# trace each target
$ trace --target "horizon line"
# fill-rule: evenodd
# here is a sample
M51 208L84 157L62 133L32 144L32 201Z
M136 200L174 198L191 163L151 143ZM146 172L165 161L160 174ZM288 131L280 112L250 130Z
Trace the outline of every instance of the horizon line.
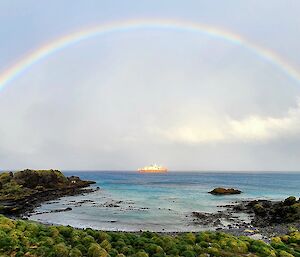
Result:
M290 171L284 170L180 170L182 169L178 170L176 169L174 170L169 170L165 173L172 172L190 172L209 173L209 172L216 173L251 173L249 172L258 173L272 173L289 172L293 173L298 172L300 173L300 170L288 170ZM63 170L65 169L61 169L61 171L66 172L77 172L75 171L84 172L137 172L137 170L127 169L122 170L120 169L100 169L102 170L90 169L86 170L82 169L77 170L69 169Z
M167 174L168 173L189 173L187 172L194 173L300 173L300 169L298 170L189 170L175 169L173 170L168 170ZM40 169L32 168L25 168L23 169L0 169L0 172L8 172L10 171L15 172L25 170L27 169L32 170L58 170L64 172L138 172L137 170L131 169L123 169L125 170L119 169L69 169L47 168L49 169L43 168L38 168Z

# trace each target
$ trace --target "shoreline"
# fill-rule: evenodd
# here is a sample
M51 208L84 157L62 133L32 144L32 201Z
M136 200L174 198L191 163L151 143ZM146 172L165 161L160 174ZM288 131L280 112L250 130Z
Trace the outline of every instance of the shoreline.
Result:
M143 231L152 231L155 233L171 235L178 235L191 232L211 231L222 232L241 236L241 235L257 237L262 237L258 239L269 240L270 236L286 234L290 226L300 229L299 219L295 221L287 222L284 218L277 220L279 224L271 224L272 218L269 214L265 216L268 218L264 220L261 216L265 213L270 213L269 209L272 210L278 205L283 208L289 208L294 204L297 212L300 202L294 197L289 197L282 202L278 201L272 201L263 199L259 200L243 200L226 205L220 205L223 209L212 213L200 212L191 212L188 214L190 219L189 223L183 224L184 230L171 231L168 229L164 230L163 226L159 230L153 229L135 229L124 229L124 224L114 221L116 229L106 229L104 224L103 228L95 226L83 226L79 227L71 226L78 229L85 229L91 227L96 230L103 231L133 233L140 233ZM14 211L5 215L14 219L21 218L28 220L33 215L37 207L48 201L54 201L62 197L88 194L97 191L99 187L89 187L96 182L90 181L85 181L76 176L66 177L59 171L52 170L42 171L25 170L15 174L7 173L5 178L22 184L27 186L30 193L29 195L21 195L21 197L12 195L10 199L2 199L2 203L12 201L8 205L9 209ZM45 214L49 213L71 211L73 206L67 203L65 208L58 209L42 212L36 212L36 214ZM32 221L46 225L61 225L66 226L71 224L62 224L44 221L37 219ZM113 199L112 202L106 202L104 206L110 208L120 207L118 204L125 201L116 202ZM242 218L241 213L248 215L250 219L247 222ZM188 229L189 224L199 226L199 230L194 228ZM52 187L47 187L48 185L46 181L52 183ZM86 201L92 202L96 204L93 200L83 200L82 203ZM31 187L32 180L37 182ZM137 207L141 209L149 209L147 208ZM117 229L119 225L123 229ZM287 200L292 202L286 204Z
M300 221L298 220L294 222L278 224L274 224L265 226L256 225L252 224L255 216L248 216L252 218L249 223L242 222L238 224L239 217L232 224L220 226L208 226L200 225L201 229L197 230L191 229L171 231L169 230L163 231L159 230L143 229L135 229L137 230L129 229L107 229L95 226L81 226L79 227L71 225L67 223L56 223L39 220L31 220L30 217L22 217L27 220L28 220L49 226L70 226L77 229L84 230L90 228L94 230L108 232L121 232L128 233L139 234L143 232L151 232L164 235L172 235L172 236L184 234L192 232L192 233L207 232L221 232L230 234L236 236L247 236L254 239L260 239L266 242L269 242L271 237L283 235L289 233L290 228L300 230ZM227 215L229 210L233 216L242 212L235 207L239 206L239 205L253 202L253 200L249 201L242 200L238 203L234 202L231 204L223 207L228 207L223 211L216 212L208 214L213 216L221 213ZM267 201L276 204L280 203L279 201L255 200L256 201ZM66 209L50 211L53 212L68 211L68 205ZM207 220L200 220L199 224L207 222ZM116 227L118 227L118 223L116 222Z
M272 225L274 226L257 227L251 226L235 228L209 228L197 231L190 230L186 231L163 231L141 230L110 230L92 227L87 226L85 227L78 227L65 224L46 222L36 220L32 220L27 218L21 217L8 217L14 220L23 220L47 226L49 227L54 226L73 227L71 228L83 231L89 229L96 231L103 232L110 232L131 234L140 235L145 232L155 233L159 235L178 236L190 233L214 232L215 233L219 232L236 236L246 236L252 239L257 240L262 240L267 243L270 243L271 238L285 235L289 234L292 230L300 231L300 221L292 223L282 224Z
M194 218L194 220L191 219L190 224L199 224L199 229L188 229L188 225L186 225L186 229L170 231L168 228L164 232L164 228L160 229L138 229L124 228L124 225L118 221L113 221L116 229L108 229L104 226L87 225L79 226L75 226L67 222L59 223L45 221L47 220L35 219L30 219L30 216L33 216L43 214L70 211L72 210L73 205L69 204L65 204L65 208L61 209L54 209L49 211L32 213L32 215L23 218L43 224L51 226L52 225L72 226L74 228L83 230L89 228L100 231L111 232L121 232L138 234L144 231L149 231L154 233L172 235L178 235L191 232L195 233L209 231L228 233L237 236L249 236L250 238L261 239L267 242L269 241L271 237L286 234L288 233L290 227L300 230L300 219L293 222L286 222L282 219L282 223L276 224L271 224L263 226L259 224L255 224L254 221L257 216L252 210L246 208L246 206L253 202L258 203L262 202L267 203L271 206L279 204L283 202L277 200L275 201L261 199L257 200L249 199L240 201L230 202L232 204L216 206L225 209L212 212L213 213L195 212L199 217L195 216L193 212L190 214L190 218ZM110 204L108 208L115 208L114 204ZM93 202L92 200L81 200L79 203L86 201ZM227 225L219 221L223 218L222 222L228 221ZM213 226L209 226L209 224L214 224L218 221L217 225ZM246 217L250 219L246 222L244 218ZM117 229L119 225L122 229ZM76 203L73 199L72 204ZM107 221L108 223L112 221Z

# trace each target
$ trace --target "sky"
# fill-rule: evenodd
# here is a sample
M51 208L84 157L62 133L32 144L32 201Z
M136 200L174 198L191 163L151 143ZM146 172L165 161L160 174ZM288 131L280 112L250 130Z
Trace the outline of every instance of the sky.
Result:
M189 171L300 171L300 81L282 67L250 48L219 37L214 37L202 32L161 28L140 27L139 29L122 30L91 37L63 48L34 63L0 89L0 170L56 168L63 170L134 170L152 163L158 163L172 170ZM42 1L0 0L0 76L30 53L50 42L75 32L114 22L125 23L129 20L174 20L178 23L200 24L233 34L260 48L276 54L287 68L291 66L300 79L300 17L298 13L300 2L295 0L277 0L177 1L173 0L79 1L64 0Z

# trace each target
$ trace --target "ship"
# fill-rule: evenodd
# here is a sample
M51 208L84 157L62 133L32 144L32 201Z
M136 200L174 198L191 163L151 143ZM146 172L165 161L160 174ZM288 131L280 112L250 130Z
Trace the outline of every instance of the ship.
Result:
M164 167L154 164L155 165L146 166L142 168L138 169L138 172L143 173L148 173L146 172L153 173L163 173L168 171L168 169Z

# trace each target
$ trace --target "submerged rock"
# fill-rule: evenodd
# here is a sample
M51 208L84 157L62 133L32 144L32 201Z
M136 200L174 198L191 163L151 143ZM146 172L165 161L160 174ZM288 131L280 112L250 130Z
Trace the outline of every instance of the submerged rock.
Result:
M218 187L220 188L216 188L209 192L208 193L215 195L225 195L238 194L242 193L241 191L233 188L226 189L228 188L224 188Z
M49 211L38 212L34 212L30 214L32 215L38 215L50 213L56 213L70 211L73 209L70 207L66 207L68 208L61 209L57 209Z
M222 212L214 213L196 212L192 212L192 216L195 217L194 222L196 224L207 226L218 226L222 225L221 219L229 220L231 217L232 216L228 213Z

